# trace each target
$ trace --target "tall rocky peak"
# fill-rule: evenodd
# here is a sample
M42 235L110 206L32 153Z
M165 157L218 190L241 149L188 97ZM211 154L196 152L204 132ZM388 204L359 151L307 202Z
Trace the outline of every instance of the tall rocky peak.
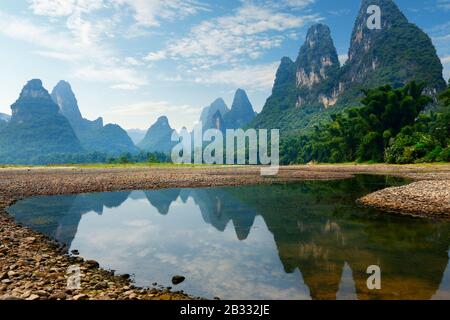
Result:
M21 118L34 116L35 115L48 115L58 113L58 107L53 101L50 95L47 90L43 86L42 81L38 79L33 79L28 82L23 88L17 101L11 106L12 112L12 120L17 120Z
M69 83L65 81L60 81L55 87L52 92L51 95L55 103L59 106L61 114L62 114L71 122L82 121L82 116L78 106L78 103L76 98Z
M255 117L255 113L252 105L245 91L241 89L238 89L235 94L232 106L230 112L227 113L224 118L225 125L227 129L232 129L243 128L251 122Z
M349 60L340 75L340 95L345 91L344 96L354 95L355 91L360 91L361 87L368 88L388 84L396 87L401 86L413 80L427 83L427 91L431 94L435 94L444 88L445 82L442 76L443 67L429 36L417 26L409 22L396 4L391 0L363 0L353 30L349 52ZM379 6L380 29L369 28L368 19L376 14L369 6ZM340 97L340 100L349 100L348 97Z
M138 145L142 150L149 152L162 152L167 153L172 149L173 143L171 139L174 129L172 129L166 116L163 116L158 118L156 122L149 128L144 138Z
M162 116L158 118L156 122L152 127L152 128L159 129L168 130L172 130L172 128L170 126L168 118L166 116Z
M102 117L93 121L83 118L78 105L76 97L69 83L65 81L60 81L52 91L52 98L59 108L59 113L65 117L71 124L83 147L90 152L103 152L112 155L117 155L128 152L133 153L138 151L133 142L125 131L117 125L108 125L104 126Z
M393 27L408 24L408 20L392 0L363 0L357 17L355 23L351 38L351 43L349 53L349 62L356 58L356 59L370 50L379 36ZM372 13L369 10L370 6L377 6L380 8L381 20L381 29L369 29L367 25L368 19Z
M289 109L296 104L297 98L296 75L296 64L288 57L283 57L276 74L274 85L272 91L272 95L268 98L262 111L251 124L256 128L281 128L281 123L279 116L282 112ZM275 121L271 121L269 120L275 119Z
M274 91L278 90L287 85L289 85L294 81L295 83L296 77L296 64L288 57L282 57L281 62L276 74L273 91L274 89Z
M235 94L233 102L231 109L232 112L246 113L250 113L254 114L253 106L250 102L246 92L242 89L238 89Z
M66 118L59 113L59 108L53 101L48 91L44 88L41 80L35 79L28 82L23 88L17 101L11 106L12 112L12 117L10 122L2 130L0 137L0 160L6 163L23 163L27 164L32 163L41 156L45 157L51 154L76 153L84 151L81 144L69 122Z
M219 114L221 119L230 111L228 107L222 98L218 98L209 106L203 109L200 121L204 130L215 128L217 128L216 124L218 116Z
M301 48L296 62L297 66L297 85L299 88L304 87L310 88L333 75L333 74L340 66L337 51L334 45L329 27L323 24L316 24L309 29L306 38L305 42Z
M266 103L262 111L252 123L255 127L266 128L280 128L292 132L299 129L309 129L312 125L326 117L321 114L325 108L335 108L338 112L347 107L358 106L362 96L362 90L389 84L396 88L414 80L426 83L426 92L434 96L447 85L442 77L443 67L430 37L418 27L409 21L392 0L362 0L361 7L357 15L350 43L349 60L340 68L337 54L332 41L329 28L321 24L310 28L295 65L296 71L294 77L292 61L284 57L278 70L272 94ZM372 28L372 23L379 19L380 25Z

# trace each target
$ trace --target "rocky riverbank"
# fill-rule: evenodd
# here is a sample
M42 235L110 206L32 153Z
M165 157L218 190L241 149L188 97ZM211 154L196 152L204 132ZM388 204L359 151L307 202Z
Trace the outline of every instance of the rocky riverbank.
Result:
M141 289L133 286L128 276L115 276L113 272L100 269L96 261L85 261L79 257L68 255L66 249L44 236L22 227L15 225L11 219L2 213L0 220L0 300L115 300L151 300L196 299L181 292L160 288ZM67 288L68 278L68 270L70 266L77 266L81 272L81 290L72 290Z
M427 180L416 182L405 186L385 189L368 195L360 199L359 203L386 211L402 214L417 216L438 217L450 219L450 180Z
M95 261L85 261L80 257L69 255L66 249L50 239L27 228L17 225L7 213L6 208L22 198L38 195L50 195L142 189L181 187L204 187L264 183L307 179L347 178L352 176L346 173L287 173L277 178L261 178L257 168L247 169L226 169L166 168L153 169L143 168L91 169L69 168L40 168L18 169L0 169L0 300L20 299L33 300L117 300L176 300L199 299L171 288L153 287L150 283L147 289L134 287L128 276L114 275L111 271L101 270ZM80 267L81 275L81 290L67 290L68 268L73 265Z
M219 168L215 167L205 168L166 167L160 168L107 168L103 169L69 168L12 168L0 169L0 299L19 299L38 300L55 299L66 300L139 299L146 300L197 299L182 292L160 287L136 288L127 276L115 275L109 271L103 270L93 261L85 261L80 257L69 255L66 249L50 239L27 228L16 225L6 212L6 208L19 200L30 196L72 194L94 192L155 189L160 188L205 187L252 184L283 183L302 180L322 180L351 178L353 174L387 174L412 178L418 180L450 180L450 165L440 166L362 166L344 165L342 166L298 166L281 168L278 176L269 178L260 176L259 168L251 167ZM67 290L68 266L79 265L81 273L81 290Z

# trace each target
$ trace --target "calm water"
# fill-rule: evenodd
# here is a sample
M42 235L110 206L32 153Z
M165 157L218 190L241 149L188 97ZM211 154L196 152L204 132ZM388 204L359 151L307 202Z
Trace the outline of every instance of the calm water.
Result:
M354 201L360 196L389 185L398 184L402 181L384 177L360 176L352 180L325 182L309 182L271 186L249 186L203 189L181 189L85 194L69 196L35 197L20 202L9 209L17 221L46 234L80 251L81 256L99 261L102 267L133 275L137 285L149 287L154 282L171 287L172 275L183 274L187 280L175 288L192 294L210 298L217 296L223 299L450 299L450 268L449 263L450 223L393 216L357 207ZM366 270L369 265L380 265L382 272L382 290L368 291Z

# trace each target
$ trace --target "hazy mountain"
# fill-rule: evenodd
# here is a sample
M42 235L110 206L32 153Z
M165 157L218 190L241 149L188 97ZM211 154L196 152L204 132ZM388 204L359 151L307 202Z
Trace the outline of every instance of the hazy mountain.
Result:
M6 114L0 113L0 132L1 134L1 130L6 127L8 123L10 120L10 116Z
M77 100L69 83L65 81L60 81L53 90L51 95L55 103L59 106L60 112L63 115L69 120L84 149L91 152L96 151L106 153L112 155L118 155L129 152L135 154L138 150L129 136L120 126L111 124L104 126L102 117L92 121L83 118L78 106Z
M51 154L62 153L75 153L83 151L81 144L67 119L59 113L59 108L53 101L47 90L44 89L41 80L36 79L28 82L24 87L17 101L11 106L12 112L12 116L6 127L3 128L0 135L0 158L3 163L32 163L37 157Z
M6 114L0 113L0 121L2 121L6 122L10 121L11 117L11 116Z
M163 116L158 118L157 122L150 127L146 134L144 138L138 145L138 147L147 152L157 152L170 153L175 143L171 141L172 134L175 130L170 127L169 121L167 117Z
M61 114L62 114L72 123L76 124L84 120L78 107L78 103L76 98L69 83L65 81L60 81L55 87L52 91L51 95L55 103L59 106Z
M329 28L322 24L311 26L295 63L288 58L283 58L277 73L272 95L267 101L262 111L251 125L260 128L279 128L289 132L310 127L331 113L339 111L348 106L359 105L361 90L388 84L399 87L413 80L424 81L427 85L427 92L434 95L445 87L445 82L442 76L443 67L429 36L414 24L410 23L392 0L363 0L352 34L348 60L344 66L340 66ZM378 5L381 9L382 28L372 30L367 27L367 10L370 5Z
M249 100L247 95L245 91L241 89L238 89L235 94L232 106L230 111L224 115L223 120L225 125L227 129L232 129L243 128L247 126L255 117L255 112L252 105Z
M209 106L204 108L201 115L200 122L202 124L203 130L212 129L222 129L224 116L230 111L228 107L222 98L218 98Z
M142 141L146 134L146 132L145 130L137 129L129 129L128 128L127 133L132 140L135 145L139 144Z

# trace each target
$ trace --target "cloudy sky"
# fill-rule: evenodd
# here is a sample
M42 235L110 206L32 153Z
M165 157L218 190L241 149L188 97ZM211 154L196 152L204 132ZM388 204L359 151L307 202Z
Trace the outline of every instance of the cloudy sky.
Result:
M0 112L10 113L10 106L16 99L24 83L31 78L41 78L49 92L60 79L69 80L75 92L83 115L90 119L103 116L106 122L118 123L125 128L147 128L161 115L167 115L175 128L190 127L198 120L201 108L210 104L216 97L223 97L229 105L235 90L240 87L247 91L256 111L260 111L271 91L276 69L282 56L288 56L295 59L309 26L319 21L326 23L331 27L336 46L342 59L346 57L352 28L361 0L334 1L330 0L228 0L224 1L200 0L1 0L0 5L0 57L2 64L0 75ZM429 33L445 66L445 78L450 78L450 0L396 0L398 4L410 20Z

